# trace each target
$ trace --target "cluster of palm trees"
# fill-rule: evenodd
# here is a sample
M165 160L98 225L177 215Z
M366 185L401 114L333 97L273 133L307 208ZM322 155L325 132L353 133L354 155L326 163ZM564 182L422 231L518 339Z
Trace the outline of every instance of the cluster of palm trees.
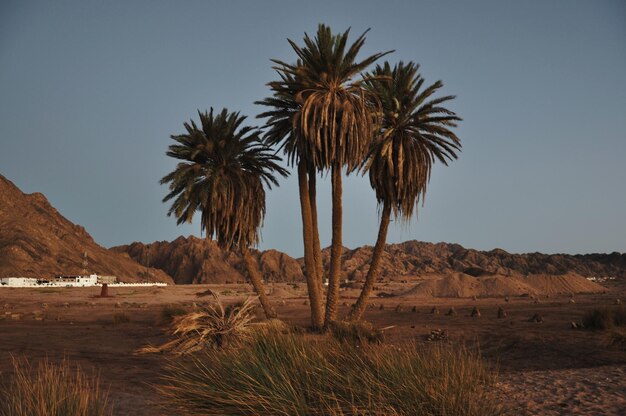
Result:
M280 79L269 83L272 96L256 103L269 108L257 117L266 119L264 129L240 126L246 117L223 110L220 114L200 113L201 126L185 123L186 134L171 137L177 143L170 146L167 155L182 160L172 172L161 180L170 190L164 201L174 200L168 214L177 216L178 223L191 222L194 212L201 212L201 228L224 249L241 251L249 276L267 316L277 316L267 298L258 272L248 252L249 247L257 244L265 210L265 189L277 184L277 175L286 176L288 172L278 164L280 159L276 154L282 150L289 166L297 168L303 234L305 274L308 290L312 327L319 330L337 320L342 249L342 175L356 172L367 173L381 209L380 227L370 266L363 289L349 316L353 320L361 319L377 277L391 216L408 221L425 195L433 164L437 159L445 165L457 156L462 144L452 130L460 118L442 105L454 96L432 97L444 85L439 81L426 87L416 64L400 62L392 67L387 61L370 72L365 72L374 62L391 52L378 53L357 62L357 56L365 41L365 33L348 45L349 30L335 35L328 26L321 24L313 40L305 34L303 46L288 40L297 56L294 64L271 60ZM332 199L332 238L329 270L323 269L317 214L316 175L331 173ZM328 278L328 287L325 299L323 282Z

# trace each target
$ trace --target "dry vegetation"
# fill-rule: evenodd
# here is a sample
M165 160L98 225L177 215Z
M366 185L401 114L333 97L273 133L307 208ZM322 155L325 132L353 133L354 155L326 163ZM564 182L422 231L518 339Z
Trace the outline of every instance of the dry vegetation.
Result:
M240 348L208 349L193 358L190 364L170 358L164 382L158 389L169 405L188 414L221 415L374 415L502 415L502 409L489 398L489 387L496 378L486 370L478 356L465 350L439 345L423 349L410 344L401 347L376 344L357 345L338 341L332 337L310 340L303 336L270 329L256 331L252 340Z
M138 353L169 352L176 355L184 355L194 353L211 346L220 347L241 343L250 337L250 323L253 319L254 298L249 298L242 302L224 307L219 297L215 296L215 303L190 313L173 315L170 333L173 339L159 346L149 346L141 348Z
M108 394L100 390L98 378L90 377L77 367L72 366L66 359L59 365L51 363L47 359L40 362L35 366L25 359L19 359L13 358L13 376L6 383L0 391L0 416L98 416L113 415L112 410L108 403Z

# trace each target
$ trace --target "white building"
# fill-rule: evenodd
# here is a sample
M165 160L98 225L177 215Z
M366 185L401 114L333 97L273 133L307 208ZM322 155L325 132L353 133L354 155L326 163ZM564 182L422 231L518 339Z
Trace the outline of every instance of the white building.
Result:
M37 278L17 277L6 277L4 278L0 278L0 285L6 286L17 287L22 287L37 286Z

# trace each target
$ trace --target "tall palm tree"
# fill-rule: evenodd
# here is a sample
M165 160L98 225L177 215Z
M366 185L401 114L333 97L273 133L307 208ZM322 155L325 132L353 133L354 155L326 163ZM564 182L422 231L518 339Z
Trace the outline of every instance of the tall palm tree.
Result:
M268 299L259 273L249 251L249 246L256 246L259 241L259 230L265 214L265 189L278 184L275 173L286 176L288 172L276 163L281 159L268 147L261 142L259 129L241 125L246 118L237 112L229 113L226 108L214 116L212 107L209 112L199 113L200 127L193 121L185 124L186 134L170 136L176 143L169 146L166 154L181 161L173 171L161 179L160 184L169 184L169 192L162 202L173 200L167 216L175 215L178 224L191 221L197 210L201 213L201 230L206 233L207 238L214 238L220 247L226 250L240 250L246 269L267 317L272 319L276 314Z
M424 80L418 72L419 66L411 62L405 64L401 62L392 68L387 61L382 66L378 65L369 76L370 80L365 82L365 87L378 98L383 110L383 122L374 140L363 170L369 172L370 184L374 188L379 206L382 206L379 231L365 283L361 293L350 314L350 319L357 320L361 318L378 273L381 257L385 246L388 227L391 215L406 221L410 220L419 202L424 199L433 164L437 159L446 166L450 160L457 158L457 153L461 148L461 142L451 129L457 126L457 122L462 120L454 113L441 105L455 97L447 96L430 99L443 85L440 80L423 89Z
M289 64L279 60L272 60L282 80L268 84L275 96L259 103L274 107L274 110L261 115L269 117L268 143L281 143L292 162L297 161L298 166L305 246L305 268L310 275L306 278L321 280L321 255L313 243L316 236L314 231L308 232L309 223L313 229L312 207L314 202L311 198L315 191L311 184L316 172L331 172L332 194L332 236L329 284L324 322L328 324L336 319L342 251L342 170L352 171L360 165L366 154L375 129L375 115L369 107L368 93L362 86L362 80L352 80L371 64L387 53L377 53L357 63L356 58L365 40L365 32L348 46L349 30L334 36L329 27L321 24L314 39L305 34L304 46L300 47L294 41L288 40L297 56L296 64ZM319 327L324 321L314 313L312 304L313 327ZM311 196L302 195L308 192ZM309 289L314 285L310 282ZM303 187L306 181L307 189Z

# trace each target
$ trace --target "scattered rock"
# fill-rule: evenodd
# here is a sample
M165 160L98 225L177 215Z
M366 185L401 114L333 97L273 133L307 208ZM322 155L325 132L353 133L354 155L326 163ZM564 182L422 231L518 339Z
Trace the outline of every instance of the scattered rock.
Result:
M474 307L471 312L470 316L474 318L478 318L481 317L481 314L478 308L476 307Z
M10 305L8 303L4 303L6 304L3 304L3 309L10 309Z
M69 308L70 306L69 302L64 302L62 305L62 307Z
M507 318L507 314L505 310L501 307L499 307L497 313L497 317L498 319L502 319Z
M308 300L306 298L303 303L304 306L305 304L305 306L309 304Z
M543 321L543 319L541 315L537 313L535 313L529 320L529 322L542 323Z
M397 305L395 309L395 312L402 312L403 310L402 306L401 305Z
M505 296L504 300L506 301L504 302L509 302L510 300L509 296Z
M477 298L474 294L474 296L472 296L472 300L475 301L477 300Z
M21 314L11 314L11 319L14 320L21 320L22 316Z
M572 329L578 329L578 326L576 322L572 321L571 324L570 323Z
M413 306L411 310L414 314L415 313L417 312L417 306Z
M280 306L284 306L286 305L286 301L285 300L281 300L279 303Z
M436 329L430 332L426 339L428 341L444 341L448 340L448 336L446 330Z
M430 314L439 314L439 311L437 307L433 307L430 312Z
M120 302L116 302L115 304L115 308L122 308L122 304Z
M622 304L621 299L617 298L619 299L615 299L614 304L616 305L620 305Z
M42 308L44 309L48 309L49 305L46 303L42 303Z
M384 305L381 303L379 307L379 310L384 310Z
M446 314L446 316L451 316L456 315L456 311L454 307L451 307Z
M568 302L568 303L573 304L575 303L575 300L572 298L570 298Z

